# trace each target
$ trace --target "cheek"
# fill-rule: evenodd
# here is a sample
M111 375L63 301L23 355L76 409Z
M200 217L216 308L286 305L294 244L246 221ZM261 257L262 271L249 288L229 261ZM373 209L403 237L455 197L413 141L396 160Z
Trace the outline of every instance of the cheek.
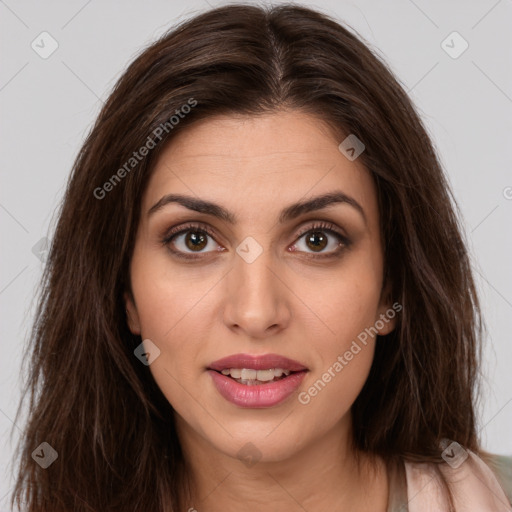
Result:
M181 279L176 274L169 276L166 268L146 261L144 264L137 267L132 274L132 289L136 299L142 339L150 339L160 350L159 356L150 364L149 369L156 383L174 410L186 412L191 408L191 396L197 393L189 394L191 385L195 382L198 372L198 362L201 349L201 340L205 339L205 323L197 321L207 302L205 294L209 288L203 283L196 283L188 279Z
M327 432L336 425L341 424L348 428L350 424L350 410L361 391L367 379L373 358L374 350L374 345L369 343L366 347L359 349L349 348L348 352L352 354L349 361L345 350L335 351L329 359L329 363L320 371L308 376L302 391L298 394L297 401L300 415L309 419L302 423L304 437L317 437Z
M314 367L303 384L304 393L298 396L298 402L310 412L318 411L313 417L323 417L327 423L335 421L348 411L360 392L367 378L373 360L376 338L375 326L380 298L381 277L378 273L379 269L369 254L367 258L362 257L354 258L334 278L316 281L308 296L310 305L322 320L322 333L310 338L315 341L312 352L316 357Z
M316 429L322 429L337 422L348 413L366 381L373 361L376 339L374 327L380 294L379 281L370 277L370 272L366 277L358 273L339 281L337 285L324 288L325 292L318 301L323 313L322 319L329 328L326 334L311 339L316 340L312 351L316 355L315 365L304 381L303 390L297 397L299 404L313 421L311 425L312 433Z
M346 259L336 272L327 273L322 277L311 280L305 283L306 289L305 297L308 297L308 304L322 321L324 334L320 339L325 339L323 348L332 356L333 352L346 350L351 342L355 338L368 327L373 326L378 317L382 280L381 270L370 251L359 251Z
M149 367L155 381L173 407L177 410L190 408L191 396L186 392L197 384L197 377L201 373L202 353L204 349L204 340L211 338L212 326L212 302L215 297L215 286L220 277L211 269L194 269L177 271L176 266L172 266L165 254L155 254L148 250L133 253L131 273L131 283L138 313L142 339L149 339L160 349L160 354Z
M175 343L198 339L194 334L200 332L205 323L196 321L209 302L209 292L216 282L216 274L210 270L184 269L178 270L173 266L165 252L160 249L154 252L146 248L134 253L131 269L131 282L143 337L152 339L168 347Z

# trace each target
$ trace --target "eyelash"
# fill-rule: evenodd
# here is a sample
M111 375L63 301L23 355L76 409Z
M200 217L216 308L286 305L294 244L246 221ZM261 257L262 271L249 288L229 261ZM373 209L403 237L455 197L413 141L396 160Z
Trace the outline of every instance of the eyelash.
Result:
M351 245L351 241L337 230L333 223L322 221L314 224L300 231L296 236L297 241L306 234L310 232L321 231L334 235L343 245L327 254L312 255L310 252L308 257L315 259L324 258L331 258L336 257ZM182 234L191 231L207 235L214 239L216 238L209 226L201 223L190 223L185 225L171 228L161 240L162 246L169 246L173 239ZM184 253L168 247L171 252L178 257L189 260L195 260L203 258L200 253L193 255L189 253Z

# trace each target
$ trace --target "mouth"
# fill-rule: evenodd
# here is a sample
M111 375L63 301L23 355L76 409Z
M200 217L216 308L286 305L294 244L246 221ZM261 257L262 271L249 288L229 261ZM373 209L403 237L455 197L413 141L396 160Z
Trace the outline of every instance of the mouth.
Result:
M274 354L259 356L253 356L245 354L238 354L211 363L207 370L211 375L216 388L225 399L237 406L255 408L271 407L284 401L298 388L309 369L300 363L285 357Z
M236 354L213 362L209 365L208 370L213 370L237 380L267 382L287 377L292 373L309 370L306 366L299 362L277 354L254 355L246 354Z
M273 382L279 381L293 374L298 372L280 368L271 368L263 370L259 370L248 368L227 368L217 372L236 381L237 383L250 386L255 385L262 385Z

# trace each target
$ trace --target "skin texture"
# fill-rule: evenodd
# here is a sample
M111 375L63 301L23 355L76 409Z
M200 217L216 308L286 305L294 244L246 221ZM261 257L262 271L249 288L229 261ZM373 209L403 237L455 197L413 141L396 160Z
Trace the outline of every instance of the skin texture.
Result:
M298 391L305 391L345 353L363 330L374 325L392 305L383 282L383 256L376 189L371 176L358 160L350 161L338 150L339 141L319 119L297 111L282 111L255 117L221 116L196 123L177 135L160 156L143 197L141 216L130 271L132 294L125 294L130 330L157 345L161 354L150 366L150 372L173 407L180 441L192 469L194 490L191 506L200 511L233 510L243 506L244 510L359 510L386 511L388 483L382 460L372 460L362 454L359 468L351 448L351 408L368 375L374 352L374 338L306 405L300 404L296 393L277 406L263 409L240 408L225 400L218 392L205 368L213 361L237 353L263 354L277 353L303 363L309 370ZM297 217L282 225L277 221L282 207L338 189L355 199L364 209L366 221L354 207L341 203ZM161 241L170 228L190 222L207 224L215 234L199 252L202 258L189 262L171 254L169 247L194 254L183 233L166 247ZM235 225L172 203L148 216L147 212L163 195L179 193L219 203L239 218ZM330 243L318 252L298 233L317 221L329 221L352 242L336 257L321 259L320 254L334 254L338 240L334 234L322 231ZM249 264L236 253L236 247L249 235L264 249L261 255ZM248 467L236 454L249 441L257 448L258 463ZM384 335L395 328L395 321L390 319L378 333Z

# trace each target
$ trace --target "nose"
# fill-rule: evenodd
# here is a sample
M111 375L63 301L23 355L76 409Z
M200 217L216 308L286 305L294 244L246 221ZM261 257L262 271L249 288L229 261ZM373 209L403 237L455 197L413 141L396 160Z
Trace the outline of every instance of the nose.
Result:
M275 335L287 327L291 317L289 304L291 292L285 283L284 276L279 273L278 266L272 260L271 250L265 249L256 259L250 263L236 253L234 257L232 270L227 274L226 279L224 314L224 323L231 329L253 339L264 339L269 336Z

